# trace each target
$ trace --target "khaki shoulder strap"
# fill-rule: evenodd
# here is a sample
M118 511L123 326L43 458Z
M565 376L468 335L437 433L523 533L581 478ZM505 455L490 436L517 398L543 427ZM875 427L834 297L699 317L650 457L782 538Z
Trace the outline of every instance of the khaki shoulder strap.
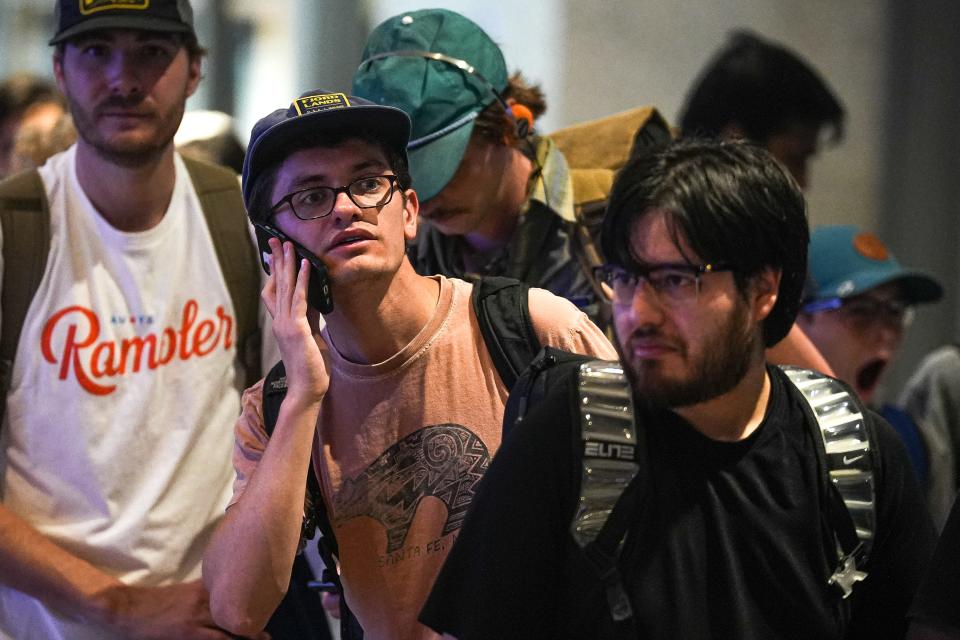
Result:
M50 216L44 185L37 170L28 170L0 182L0 227L2 234L3 275L0 296L2 315L0 322L0 392L4 398L10 385L14 359L26 314L43 276L50 247ZM0 397L0 420L3 414L4 402Z
M610 326L611 310L599 285L592 277L593 269L604 262L599 240L610 192L616 173L632 158L672 138L672 133L668 124L654 106L644 106L574 125L551 133L549 137L564 156L569 168L573 188L575 221L571 227L571 248L583 271L588 277L599 305L598 309L590 318L602 328Z
M202 208L237 317L237 353L246 370L247 386L251 386L261 375L260 350L260 335L258 323L260 268L249 233L247 220L237 175L227 168L183 157Z

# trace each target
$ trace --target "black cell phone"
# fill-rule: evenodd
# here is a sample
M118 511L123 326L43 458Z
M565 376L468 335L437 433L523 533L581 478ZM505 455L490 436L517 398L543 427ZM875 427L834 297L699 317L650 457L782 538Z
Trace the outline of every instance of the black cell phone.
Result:
M329 276L327 269L317 256L278 229L265 223L254 222L255 231L260 255L261 266L269 276L271 267L265 258L272 253L268 241L271 236L282 242L290 242L300 259L305 259L311 264L307 296L308 305L324 314L330 314L334 308Z

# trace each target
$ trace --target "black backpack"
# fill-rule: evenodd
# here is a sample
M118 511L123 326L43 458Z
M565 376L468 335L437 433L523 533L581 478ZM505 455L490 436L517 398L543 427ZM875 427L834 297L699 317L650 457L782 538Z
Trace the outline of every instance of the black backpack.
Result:
M530 318L528 303L528 285L516 280L500 277L479 278L474 284L471 300L485 343L500 376L507 388L511 389L540 350L540 345ZM321 581L312 585L317 588L343 594L336 568L338 547L317 479L311 468L308 474L305 512L301 535L301 547L319 531L318 550L325 566ZM284 365L281 361L271 369L264 380L262 407L265 429L268 436L273 433L287 389ZM342 596L340 602L340 627L342 640L360 640L364 632ZM504 436L512 423L504 421Z
M629 528L637 520L648 483L646 479L644 430L636 422L631 390L619 363L599 360L546 347L534 359L512 389L504 414L504 430L520 425L531 408L540 404L551 389L564 384L577 393L575 405L580 411L572 433L577 465L582 471L577 513L570 525L570 533L602 585L617 639L639 638L636 618L618 567L618 557ZM820 495L826 496L824 519L832 531L839 562L829 580L839 596L842 617L847 618L850 612L846 602L856 583L868 576L862 570L868 559L876 529L876 507L873 489L873 460L876 444L869 436L863 416L867 411L854 392L843 382L810 370L789 366L780 366L789 381L788 392L801 402L814 442L821 479Z

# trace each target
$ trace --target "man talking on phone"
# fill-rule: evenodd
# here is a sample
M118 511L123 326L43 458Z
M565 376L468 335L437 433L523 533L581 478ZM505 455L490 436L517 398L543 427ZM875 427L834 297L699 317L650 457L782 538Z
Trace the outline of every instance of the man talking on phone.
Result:
M368 638L436 638L415 619L457 533L476 486L501 441L503 412L509 390L495 364L470 296L475 285L454 278L417 275L404 252L417 230L419 199L410 186L406 151L410 122L402 111L343 94L317 90L264 117L254 126L243 176L243 190L250 218L269 232L269 279L263 293L286 371L286 391L270 438L264 425L264 397L273 391L261 382L245 392L236 431L235 465L238 475L232 502L204 557L204 573L215 621L237 634L252 635L261 629L281 598L300 539L308 474L315 474L339 549L338 559L344 599ZM616 354L600 332L573 304L544 290L530 289L524 307L539 343L612 358ZM326 270L333 304L320 330L320 314L308 301L309 284Z

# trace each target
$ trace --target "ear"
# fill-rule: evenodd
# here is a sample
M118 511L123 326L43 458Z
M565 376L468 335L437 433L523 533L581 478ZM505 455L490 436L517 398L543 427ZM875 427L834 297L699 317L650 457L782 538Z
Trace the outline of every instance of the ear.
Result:
M777 302L782 272L778 269L766 268L751 278L749 301L751 305L756 319L762 321L768 316Z
M408 189L404 192L405 200L405 204L403 210L403 223L404 235L407 241L413 241L416 237L418 221L419 207L419 201L416 192L412 189Z
M202 56L198 55L191 58L184 48L184 53L187 53L188 57L188 72L187 97L192 96L198 87L202 76Z
M66 45L62 45L60 46L56 46L52 57L53 63L53 68L55 80L62 95L66 95L63 65L63 55L62 53Z

